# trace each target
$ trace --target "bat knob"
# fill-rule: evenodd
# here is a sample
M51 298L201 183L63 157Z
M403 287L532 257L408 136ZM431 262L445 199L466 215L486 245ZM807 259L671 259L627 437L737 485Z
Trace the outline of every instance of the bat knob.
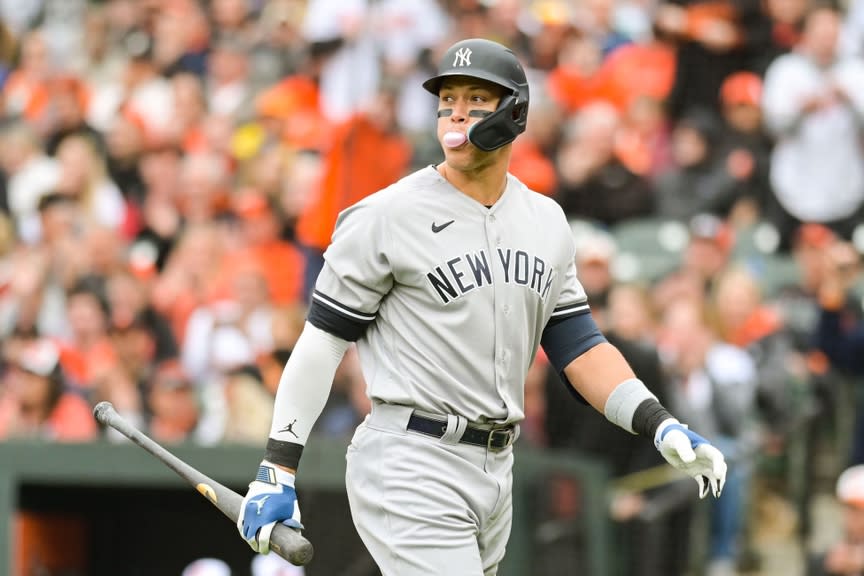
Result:
M99 422L103 424L107 423L108 415L112 412L114 412L114 408L111 402L106 401L102 401L97 404L94 408L93 412L95 419Z

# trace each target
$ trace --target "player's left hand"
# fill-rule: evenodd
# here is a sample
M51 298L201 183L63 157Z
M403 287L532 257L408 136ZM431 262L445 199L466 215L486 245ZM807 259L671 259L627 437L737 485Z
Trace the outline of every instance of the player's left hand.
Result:
M264 459L261 464L255 480L249 484L249 488L242 502L237 526L242 536L254 551L267 555L270 549L270 537L276 524L280 522L292 528L302 529L300 512L294 485L294 474L282 469Z
M725 483L727 467L723 454L703 437L689 429L673 418L665 421L658 427L655 437L655 445L665 459L675 468L693 477L699 485L699 498L705 498L710 488L715 498L719 497Z

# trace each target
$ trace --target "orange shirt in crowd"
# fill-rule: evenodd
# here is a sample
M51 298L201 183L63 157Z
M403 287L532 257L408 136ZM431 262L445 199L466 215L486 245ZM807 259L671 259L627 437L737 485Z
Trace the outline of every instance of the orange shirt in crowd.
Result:
M103 338L86 350L69 343L60 343L60 362L65 373L76 387L89 388L93 385L93 379L97 371L101 368L116 362L116 353L110 340Z
M3 96L6 102L7 109L14 113L19 113L28 121L35 122L42 118L47 109L50 99L50 91L48 82L35 80L21 70L15 70L9 76L3 88Z
M366 117L358 115L335 129L332 148L325 155L322 182L318 189L318 195L300 218L297 227L297 239L309 246L324 250L329 243L339 212L369 195L388 186L405 175L411 159L411 146L407 139L400 134L386 132Z
M92 416L92 410L88 402L78 395L66 393L61 396L54 409L43 424L40 430L40 437L61 442L82 442L95 440L98 434L98 428ZM16 402L10 395L2 395L0 399L0 439L8 438L16 436L15 424L17 407Z
M769 307L763 307L756 310L751 314L747 318L741 325L731 330L725 335L728 342L740 347L747 347L752 343L776 332L782 328L783 323L781 315L775 310Z
M675 72L675 55L671 47L661 43L644 44L632 43L619 47L604 60L595 74L587 76L574 69L559 66L550 72L547 82L547 86L553 99L561 106L567 114L572 114L591 102L603 100L612 104L622 113L626 112L633 100L640 96L648 96L662 101L667 97L673 85Z
M55 440L63 442L81 442L97 439L98 429L92 414L92 410L88 402L81 397L74 394L67 393L63 395L49 417L46 425L49 431L49 436Z
M614 51L603 63L598 73L597 88L595 97L609 101L621 112L626 112L634 100L641 96L647 96L660 101L665 100L672 89L675 73L675 54L671 47L661 43L642 44L634 43L622 46Z
M529 188L550 197L555 192L557 185L557 177L554 165L549 157L545 155L536 142L527 136L523 136L514 140L509 171Z
M601 89L597 74L586 76L577 70L562 66L558 66L551 71L547 78L547 88L551 97L564 111L567 115L571 115L589 103L598 99Z
M290 242L276 240L264 244L245 248L228 256L214 288L210 294L211 301L230 298L232 289L232 279L238 274L249 270L250 266L262 273L267 284L270 302L278 306L296 304L301 300L305 273L305 258L299 249Z

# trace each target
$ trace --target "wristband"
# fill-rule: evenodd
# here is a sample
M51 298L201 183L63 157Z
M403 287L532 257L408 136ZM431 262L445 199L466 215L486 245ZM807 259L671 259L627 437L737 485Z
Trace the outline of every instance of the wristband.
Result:
M638 434L653 439L661 424L670 419L676 421L672 416L657 400L652 398L645 400L638 406L633 415L633 430Z
M304 446L299 444L269 438L266 445L265 454L265 460L275 464L297 470Z
M648 400L656 401L656 397L649 391L642 381L633 378L621 382L612 392L609 396L604 407L604 414L609 421L631 433L638 433L639 431L635 426L635 414L641 404Z

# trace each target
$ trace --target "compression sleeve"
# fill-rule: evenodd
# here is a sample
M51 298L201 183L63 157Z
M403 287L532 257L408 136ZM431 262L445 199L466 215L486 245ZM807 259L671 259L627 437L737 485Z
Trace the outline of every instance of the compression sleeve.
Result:
M276 396L266 458L273 463L296 469L304 446L314 425L321 413L329 396L336 371L350 343L316 327L307 322L282 373Z

